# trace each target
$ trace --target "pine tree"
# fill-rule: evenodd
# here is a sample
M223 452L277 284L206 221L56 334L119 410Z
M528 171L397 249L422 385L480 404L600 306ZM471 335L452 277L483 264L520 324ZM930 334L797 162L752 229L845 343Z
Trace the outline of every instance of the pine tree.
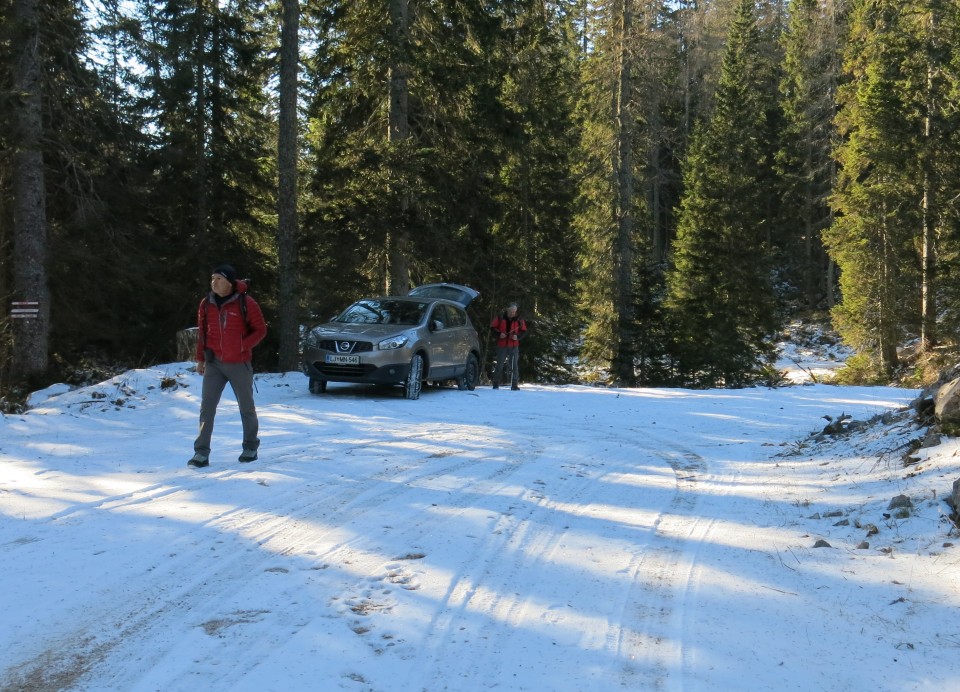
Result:
M845 30L843 4L840 0L791 0L789 29L781 38L784 49L784 74L780 84L782 105L786 122L783 135L778 167L785 181L784 212L793 225L785 230L782 246L787 278L796 286L805 308L809 311L825 300L833 305L833 266L826 254L821 235L832 219L828 198L836 180L836 168L832 155L837 138L833 121L836 92L841 76L840 53L841 33Z
M931 158L938 146L928 135L930 92L930 53L925 49L927 12L908 2L857 2L851 17L850 36L845 55L845 69L851 81L839 90L840 111L837 121L845 138L835 154L842 167L832 204L839 214L826 236L828 245L841 270L842 301L833 311L835 322L845 340L876 363L881 374L890 375L899 363L897 348L907 336L921 331L923 307L919 297L927 281L933 281L918 249L927 245L926 223L934 223L925 213L937 213L926 205L939 185L932 177Z
M278 221L277 244L278 263L279 365L281 372L297 369L299 357L298 351L300 318L299 299L299 269L297 260L298 240L298 204L299 116L298 110L299 42L300 8L298 0L281 0L282 13L280 51L278 151L277 163L278 173Z
M662 86L671 82L661 69L677 63L676 43L671 40L669 13L664 3L621 0L604 4L582 68L583 157L578 173L580 184L575 227L583 240L581 306L587 320L581 356L587 364L609 370L611 379L629 386L640 380L649 383L658 379L651 368L661 352L658 331L656 264L666 247L665 201L671 175L663 168L671 154L678 110Z
M499 47L505 69L498 98L506 108L511 125L505 133L495 209L499 212L491 221L490 236L493 242L493 270L487 277L477 273L477 282L489 295L488 306L496 311L511 300L519 300L531 329L521 352L522 372L531 374L539 381L566 381L571 378L567 362L574 345L578 324L574 308L579 239L569 232L575 190L572 172L572 160L577 139L572 113L576 80L573 34L568 19L555 7L527 1L516 15L505 19L505 36Z
M43 142L45 130L42 114L44 53L48 46L41 33L42 15L39 0L14 0L12 18L13 75L12 80L13 93L17 96L12 118L14 155L13 174L14 199L13 287L15 300L37 310L35 317L13 320L12 370L20 377L36 376L44 372L48 366L50 326L50 308L47 270L48 240Z
M258 284L267 287L274 258L276 127L271 115L267 81L270 74L269 50L275 45L274 34L259 1L241 0L224 5L212 0L140 0L140 38L136 58L147 67L142 90L146 110L156 118L148 125L155 134L154 161L158 199L151 206L155 228L171 240L164 263L182 285L184 271L196 276L197 284L186 287L185 302L206 284L211 266L230 260L245 274L255 270Z
M940 36L934 45L943 52L940 75L943 81L943 100L938 109L936 164L933 169L943 186L940 192L938 241L935 258L939 322L938 329L944 341L956 343L956 337L949 337L960 332L960 215L956 206L960 200L960 51L956 48L960 43L960 7L955 3L938 3Z
M711 118L696 129L685 166L685 191L681 205L673 266L668 275L666 304L675 340L672 353L680 379L688 384L740 386L756 377L770 351L769 338L777 324L775 299L771 285L768 237L771 221L771 186L774 139L770 124L773 98L769 66L760 54L761 40L751 1L740 1L729 35Z
M315 205L304 223L311 252L321 268L307 289L324 317L360 292L391 290L402 284L395 251L406 256L411 284L440 280L468 283L479 289L482 297L472 311L482 323L507 300L520 299L528 319L545 319L544 328L534 329L523 357L537 359L534 370L546 377L563 377L563 356L538 357L553 350L560 337L571 340L569 297L572 287L574 240L564 235L573 192L569 179L571 130L569 100L572 40L560 5L520 0L490 6L410 3L406 34L400 37L381 21L380 5L362 1L330 6L316 20L319 39L310 65L317 78L311 87L309 142L314 159L311 193Z

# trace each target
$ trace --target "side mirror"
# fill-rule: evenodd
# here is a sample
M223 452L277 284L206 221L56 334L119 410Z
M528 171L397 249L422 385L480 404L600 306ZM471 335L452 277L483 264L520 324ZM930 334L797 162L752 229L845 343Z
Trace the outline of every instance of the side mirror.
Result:
M439 320L431 320L430 325L430 331L438 331L444 329L444 323Z

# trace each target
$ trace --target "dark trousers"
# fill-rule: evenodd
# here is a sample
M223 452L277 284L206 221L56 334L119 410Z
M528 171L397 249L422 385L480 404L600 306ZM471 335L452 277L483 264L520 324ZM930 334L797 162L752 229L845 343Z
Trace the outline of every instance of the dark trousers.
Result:
M499 386L502 378L505 364L509 367L512 373L511 380L511 386L518 386L518 363L519 347L513 346L505 346L507 347L496 346L496 353L497 364L495 370L493 381L494 386Z
M251 363L223 363L219 361L207 362L203 378L201 406L199 424L199 434L194 443L195 451L209 456L212 435L217 408L225 386L229 381L237 400L240 412L243 431L243 449L257 450L260 443L258 436L258 421L253 394L253 369Z

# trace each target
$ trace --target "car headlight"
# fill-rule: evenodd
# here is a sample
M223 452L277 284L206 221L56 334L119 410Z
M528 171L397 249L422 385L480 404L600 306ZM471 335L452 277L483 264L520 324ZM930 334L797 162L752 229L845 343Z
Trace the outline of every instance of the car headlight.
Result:
M379 350L389 350L401 348L408 342L408 336L403 334L395 336L382 340L378 345Z

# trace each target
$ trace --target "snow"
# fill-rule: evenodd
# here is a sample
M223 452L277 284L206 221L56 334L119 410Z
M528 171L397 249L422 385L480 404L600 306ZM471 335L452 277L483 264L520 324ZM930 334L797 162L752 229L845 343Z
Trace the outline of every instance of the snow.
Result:
M815 324L794 321L787 325L780 341L776 343L778 358L775 367L784 373L786 382L797 384L808 382L830 382L835 371L853 354L853 350L843 344L836 334Z
M300 373L257 375L261 460L239 465L240 421L229 387L220 408L209 469L188 469L199 406L200 380L188 362L127 372L104 383L69 391L59 386L34 395L27 413L0 417L0 587L4 603L0 632L0 690L248 691L291 690L960 690L960 570L956 534L943 501L960 472L960 439L921 449L906 466L902 454L926 432L901 410L917 392L893 388L806 386L705 391L524 385L519 392L427 388L417 402L401 399L399 391L333 384L326 395L311 395ZM833 437L813 435L843 412L863 430ZM901 494L913 501L908 511L887 508Z

